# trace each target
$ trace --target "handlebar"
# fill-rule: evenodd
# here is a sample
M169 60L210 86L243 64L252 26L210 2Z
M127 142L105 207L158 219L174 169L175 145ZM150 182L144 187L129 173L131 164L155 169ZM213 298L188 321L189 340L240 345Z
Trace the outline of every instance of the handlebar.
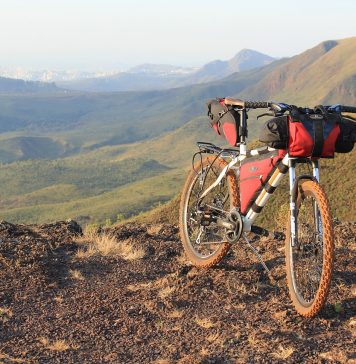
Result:
M229 98L225 98L224 101L226 105L234 106L238 108L253 109L269 109L276 114L283 114L287 111L292 109L294 107L285 103L272 102L264 101L245 101L238 99ZM326 111L334 113L356 113L356 107L352 106L347 106L338 104L336 105L323 106ZM307 108L297 108L301 110L306 113L313 113L315 109Z
M342 113L340 112L351 113L356 113L356 107L351 106L337 105L333 105L326 108L329 110L331 110L335 112Z
M245 104L245 108L256 109L264 108L268 108L272 105L271 104L270 102L266 102L250 101L246 101Z

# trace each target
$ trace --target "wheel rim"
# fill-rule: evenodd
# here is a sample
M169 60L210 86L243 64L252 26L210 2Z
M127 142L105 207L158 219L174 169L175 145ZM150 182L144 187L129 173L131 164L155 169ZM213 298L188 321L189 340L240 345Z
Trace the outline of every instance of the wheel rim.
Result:
M214 182L222 170L215 164L210 166L206 166L196 175L191 184L188 191L188 197L185 202L183 215L184 223L184 229L188 244L195 255L201 259L208 259L219 251L222 244L226 243L225 229L213 223L209 226L204 227L199 224L200 215L197 208L197 203L202 192ZM215 207L229 212L231 205L229 190L229 182L225 176L221 181L219 185L214 188L203 200L203 204Z
M306 307L311 306L317 294L321 282L323 267L323 255L324 251L323 240L322 219L317 201L312 195L306 192L298 209L297 226L297 244L290 248L291 273L292 283L297 297L300 303Z

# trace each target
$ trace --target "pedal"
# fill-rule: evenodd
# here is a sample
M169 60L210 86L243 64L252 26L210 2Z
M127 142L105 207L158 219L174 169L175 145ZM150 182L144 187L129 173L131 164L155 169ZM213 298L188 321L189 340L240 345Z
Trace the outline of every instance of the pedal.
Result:
M252 232L257 235L268 237L269 235L269 231L261 227L253 225L251 228L251 232Z

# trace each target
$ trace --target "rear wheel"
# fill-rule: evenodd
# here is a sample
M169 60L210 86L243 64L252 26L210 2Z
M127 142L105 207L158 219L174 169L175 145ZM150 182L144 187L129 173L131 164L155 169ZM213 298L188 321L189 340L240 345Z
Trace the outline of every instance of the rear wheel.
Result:
M185 252L189 260L197 267L207 268L216 264L225 256L231 246L226 239L226 229L216 223L216 216L228 212L233 208L239 206L239 196L238 185L235 174L232 170L228 171L219 184L213 189L202 199L200 199L201 194L215 181L227 163L221 158L206 156L189 174L182 192L180 207L179 219L180 235Z
M288 286L291 298L298 313L306 317L312 317L318 313L325 303L330 287L333 263L334 245L333 227L330 210L327 198L323 190L319 184L313 181L304 181L300 185L297 203L298 210L297 219L297 242L293 248L291 242L290 221L287 226L286 247L286 265Z

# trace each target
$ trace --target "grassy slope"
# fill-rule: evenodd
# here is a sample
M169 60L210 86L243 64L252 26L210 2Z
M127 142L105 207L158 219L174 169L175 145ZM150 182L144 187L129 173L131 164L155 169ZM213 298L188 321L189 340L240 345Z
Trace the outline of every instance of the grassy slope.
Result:
M152 208L152 204L166 201L174 196L179 190L196 147L194 141L200 137L204 140L218 143L224 141L209 128L206 118L197 118L179 129L153 140L122 146L112 146L55 161L28 161L2 165L0 169L0 182L3 187L0 192L1 206L0 218L24 222L37 222L79 217L85 222L103 220L107 218L116 219L116 215L123 213L127 216ZM158 179L148 177L158 175L167 183L162 192L161 183L157 183ZM135 193L127 193L135 187ZM164 165L174 169L170 172ZM30 185L29 180L33 181Z
M160 203L171 199L180 187L183 181L183 176L178 170L172 170L160 175L138 180L130 184L115 188L108 192L91 197L67 201L54 204L38 204L19 208L1 209L0 218L12 221L20 221L26 223L38 223L71 218L83 223L98 221L104 222L107 218L116 221L117 215L122 214L127 216L128 211L132 214L138 214L143 211L147 210ZM61 186L65 189L69 187Z
M313 105L320 103L346 103L356 104L356 99L355 95L346 95L348 92L341 92L338 94L334 91L345 87L352 90L355 84L349 84L356 72L355 66L356 64L356 37L342 40L325 42L303 53L292 58L285 63L276 68L266 77L254 85L247 88L242 92L241 96L255 97L255 98L280 100L286 102Z

